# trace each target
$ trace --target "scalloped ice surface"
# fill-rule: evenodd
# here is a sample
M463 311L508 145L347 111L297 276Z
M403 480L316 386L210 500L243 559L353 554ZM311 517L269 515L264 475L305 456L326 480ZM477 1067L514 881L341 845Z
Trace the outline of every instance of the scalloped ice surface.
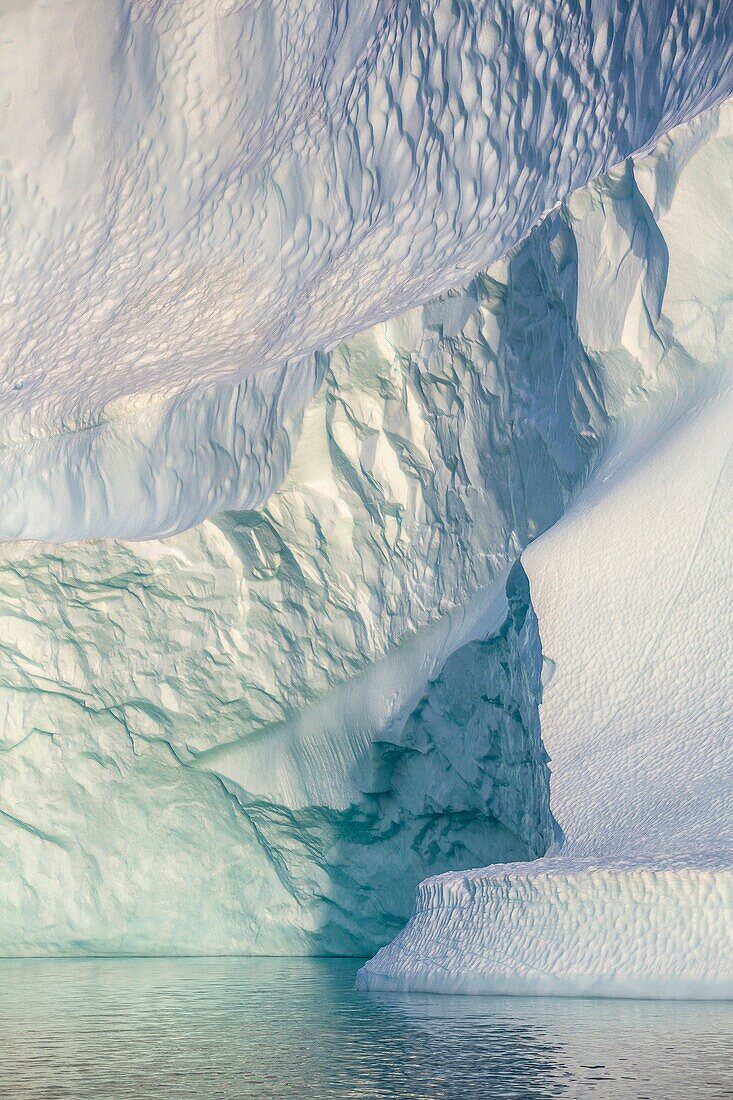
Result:
M551 758L551 807L562 834L548 856L532 863L497 866L430 879L419 887L413 916L403 932L360 971L361 988L447 992L621 996L733 997L733 496L733 270L731 266L731 123L725 136L708 144L692 158L670 194L659 170L674 144L662 143L653 157L637 167L636 179L655 210L669 260L659 320L650 324L650 292L632 296L622 333L648 376L680 352L719 369L715 385L677 421L663 401L650 416L634 412L575 506L522 554L542 638L546 688L541 709L542 738ZM581 337L590 354L606 354L616 317L589 310L578 318ZM677 320L674 341L664 318Z
M699 498L683 479L678 531L646 526L631 506L644 452L678 444L682 420L724 387L730 363L730 111L707 113L661 141L654 155L611 171L555 209L561 197L730 90L730 8L726 3L361 4L74 2L3 7L3 238L0 535L63 539L115 534L144 539L199 525L165 541L3 546L0 556L2 767L0 774L0 942L4 953L367 952L404 923L415 883L435 871L538 857L552 841L547 765L539 727L541 637L517 554L565 513L597 461L606 461L574 519L618 483L622 519L648 534L639 566L645 615L658 626L657 575L642 556L666 530L669 573L679 576ZM694 930L708 871L710 935L678 941L684 982L707 941L725 969L725 940L715 936L725 881L717 857L700 855L719 826L710 769L673 753L650 797L653 824L642 852L624 772L605 788L608 703L623 735L612 759L650 770L632 745L647 729L661 754L666 726L724 770L725 648L694 660L683 636L655 629L668 671L648 713L633 706L639 687L617 654L639 621L597 572L609 539L596 535L595 571L577 573L586 647L576 650L563 609L576 581L526 561L548 627L546 711L561 823L572 858L605 860L600 875L577 875L578 896L609 919L588 977L613 950L622 980L665 963L653 902L667 891ZM671 844L689 856L660 880L629 877L627 896L643 895L636 969L622 961L632 917L616 900L617 849L658 872ZM552 933L542 889L553 867L524 886L510 868L502 891L520 890L517 924L545 930L546 956L576 975L579 955ZM593 830L583 818L575 773L588 732L604 775L592 777ZM580 752L563 762L565 700L577 691L580 710L568 727ZM689 785L692 810L675 820L675 781ZM700 605L699 636L724 617L728 609ZM590 682L583 669L595 645L604 657ZM709 666L713 690L702 700L695 687ZM703 738L688 708L707 706ZM571 914L562 934L584 943ZM710 569L724 604L729 580ZM607 801L619 797L617 831Z
M367 990L418 991L448 994L627 997L712 999L733 997L730 944L733 870L692 865L677 868L579 860L561 857L530 864L512 864L429 879L418 888L415 911L405 931L359 971L356 987Z
M318 352L366 327L449 290L503 255L567 194L733 91L730 6L727 0L619 0L419 4L408 0L230 2L207 0L62 0L4 5L0 26L3 138L0 422L0 535L7 538L157 537L181 530L224 508L256 508L283 479L290 455L287 443L320 379ZM190 395L191 386L224 386Z
M730 107L708 113L662 140L653 156L621 166L549 215L511 255L461 288L360 334L314 361L321 387L300 418L282 419L282 455L293 455L284 481L261 508L225 512L165 541L3 545L0 555L2 766L0 773L0 944L4 954L372 952L405 924L416 884L429 873L537 858L553 843L547 763L539 729L543 651L524 571L511 568L521 550L565 513L597 462L648 447L724 386L730 361L729 246L725 184L730 175ZM547 712L565 665L558 639L554 679L547 692ZM557 758L563 720L562 708L550 743ZM705 248L690 251L690 224Z

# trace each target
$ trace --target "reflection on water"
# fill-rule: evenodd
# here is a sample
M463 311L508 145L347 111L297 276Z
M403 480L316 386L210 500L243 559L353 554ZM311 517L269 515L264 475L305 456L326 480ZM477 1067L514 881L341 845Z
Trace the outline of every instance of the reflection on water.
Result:
M223 1100L227 1098L465 1098L476 1097L546 1100L555 1097L686 1099L733 1096L733 1005L716 1003L549 1000L357 994L352 987L358 963L353 960L256 959L125 960L0 960L0 1096L14 1100L153 1098L184 1100Z

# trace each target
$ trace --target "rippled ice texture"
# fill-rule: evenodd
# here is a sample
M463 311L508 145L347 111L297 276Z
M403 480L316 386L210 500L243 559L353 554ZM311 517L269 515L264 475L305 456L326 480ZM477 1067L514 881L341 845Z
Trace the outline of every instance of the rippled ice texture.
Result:
M497 0L493 3L313 0L227 3L210 0L78 0L64 4L3 3L0 32L0 124L3 133L2 246L0 260L0 536L11 538L157 537L180 531L225 508L254 508L268 497L288 469L283 443L314 391L312 354L462 284L502 256L566 195L733 92L729 59L731 28L727 0ZM229 394L190 395L191 385L242 384Z
M502 1098L584 1097L665 1100L725 1097L733 1090L733 1005L711 1002L706 1004L435 996L361 995L354 992L355 960L252 959L140 960L22 960L0 962L0 1097L21 1100L42 1097L111 1100L145 1097L218 1100L225 1098L296 1097Z

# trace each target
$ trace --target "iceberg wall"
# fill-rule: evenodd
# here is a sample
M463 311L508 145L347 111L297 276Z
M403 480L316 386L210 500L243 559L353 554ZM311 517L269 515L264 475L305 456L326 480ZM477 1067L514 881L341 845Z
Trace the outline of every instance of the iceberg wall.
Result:
M650 160L616 170L546 219L508 258L457 291L361 334L313 362L318 394L284 433L283 453L293 455L282 485L258 508L221 514L167 541L80 543L57 547L17 543L3 547L0 575L3 759L0 825L5 850L0 935L5 953L148 952L365 952L380 946L407 918L414 884L430 872L540 857L553 840L546 762L538 725L541 674L547 679L557 652L545 660L521 570L509 572L521 549L557 521L598 468L660 434L721 384L722 357L693 358L660 303L677 270L660 226L681 192L687 217L695 214L685 181L710 152L729 147L716 113L667 138ZM690 320L682 305L686 341L710 330L725 339L725 300L717 296L714 325L708 306ZM579 281L599 288L600 299L578 294Z
M376 948L406 920L415 883L433 870L540 855L552 838L545 756L538 736L537 626L515 576L507 599L507 575L521 547L560 515L583 478L609 422L598 383L575 333L576 268L572 230L559 214L530 237L512 259L445 297L366 332L313 362L322 383L315 399L282 430L281 454L293 456L283 483L260 508L227 512L166 541L4 545L1 556L3 756L1 829L5 835L1 940L5 952L363 952ZM470 735L451 712L467 681L476 686L462 708Z
M446 871L444 916L460 900L451 980L463 984L470 943L480 943L481 981L495 981L495 958L471 922L543 930L556 889L607 914L611 939L634 879L649 914L666 889L691 928L712 874L708 919L716 929L727 889L719 853L708 850L715 810L708 785L691 778L690 842L671 826L672 763L648 799L654 828L642 852L627 778L654 771L639 745L651 716L629 704L652 655L634 647L637 680L613 664L634 611L624 602L634 564L620 548L608 643L602 646L606 533L591 520L616 484L622 525L638 535L639 604L659 640L686 627L674 614L657 624L654 540L665 529L674 609L692 603L699 555L667 528L644 526L636 472L664 444L655 477L675 470L713 429L725 441L730 361L729 224L721 219L730 171L730 84L728 6L714 2L493 4L329 3L225 4L84 2L63 9L28 2L3 14L3 213L0 534L0 548L0 949L4 954L372 952L403 926L417 881ZM435 988L441 962L430 900L364 975L365 984ZM663 754L673 730L683 746L701 696L672 689L684 645L654 698L653 748ZM691 487L672 473L669 496L687 533L702 499L726 506L725 480ZM707 753L725 771L726 691L716 692L695 768ZM694 971L708 990L701 936L682 946L681 990ZM596 547L595 569L567 570L584 532ZM618 787L619 834L601 828ZM567 608L584 617L582 651L570 630ZM594 775L577 779L592 730ZM674 449L688 421L697 433L685 452ZM708 663L726 685L723 647ZM519 968L520 941L501 950ZM607 750L619 766L599 780ZM507 923L505 902L528 917ZM557 531L557 561L542 557ZM424 968L414 968L419 924ZM726 593L725 569L708 575ZM508 871L463 872L489 863Z
M733 149L730 107L725 108L714 131L689 156L688 133L672 134L633 174L655 215L662 262L648 267L646 285L628 286L626 317L593 306L578 315L579 333L590 356L636 363L642 400L619 424L612 444L576 504L522 554L541 631L547 674L541 714L542 738L551 758L551 807L562 836L548 856L532 863L496 866L432 879L420 885L412 918L403 932L359 973L362 988L486 993L701 997L733 997L733 810L731 530L733 511L733 271L730 264L730 178ZM690 407L680 406L681 386L661 400L647 391L649 378L681 378L695 363Z

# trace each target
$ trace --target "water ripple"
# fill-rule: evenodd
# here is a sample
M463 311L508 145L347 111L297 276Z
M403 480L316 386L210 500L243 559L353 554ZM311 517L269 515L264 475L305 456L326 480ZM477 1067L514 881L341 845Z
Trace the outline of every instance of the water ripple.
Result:
M544 1000L538 999L367 995L352 990L358 961L286 959L121 959L117 960L17 960L0 962L0 1097L15 1100L243 1100L247 1098L399 1098L405 1100L476 1097L549 1100L553 1097L668 1100L723 1097L733 1095L733 1005L721 1003Z

